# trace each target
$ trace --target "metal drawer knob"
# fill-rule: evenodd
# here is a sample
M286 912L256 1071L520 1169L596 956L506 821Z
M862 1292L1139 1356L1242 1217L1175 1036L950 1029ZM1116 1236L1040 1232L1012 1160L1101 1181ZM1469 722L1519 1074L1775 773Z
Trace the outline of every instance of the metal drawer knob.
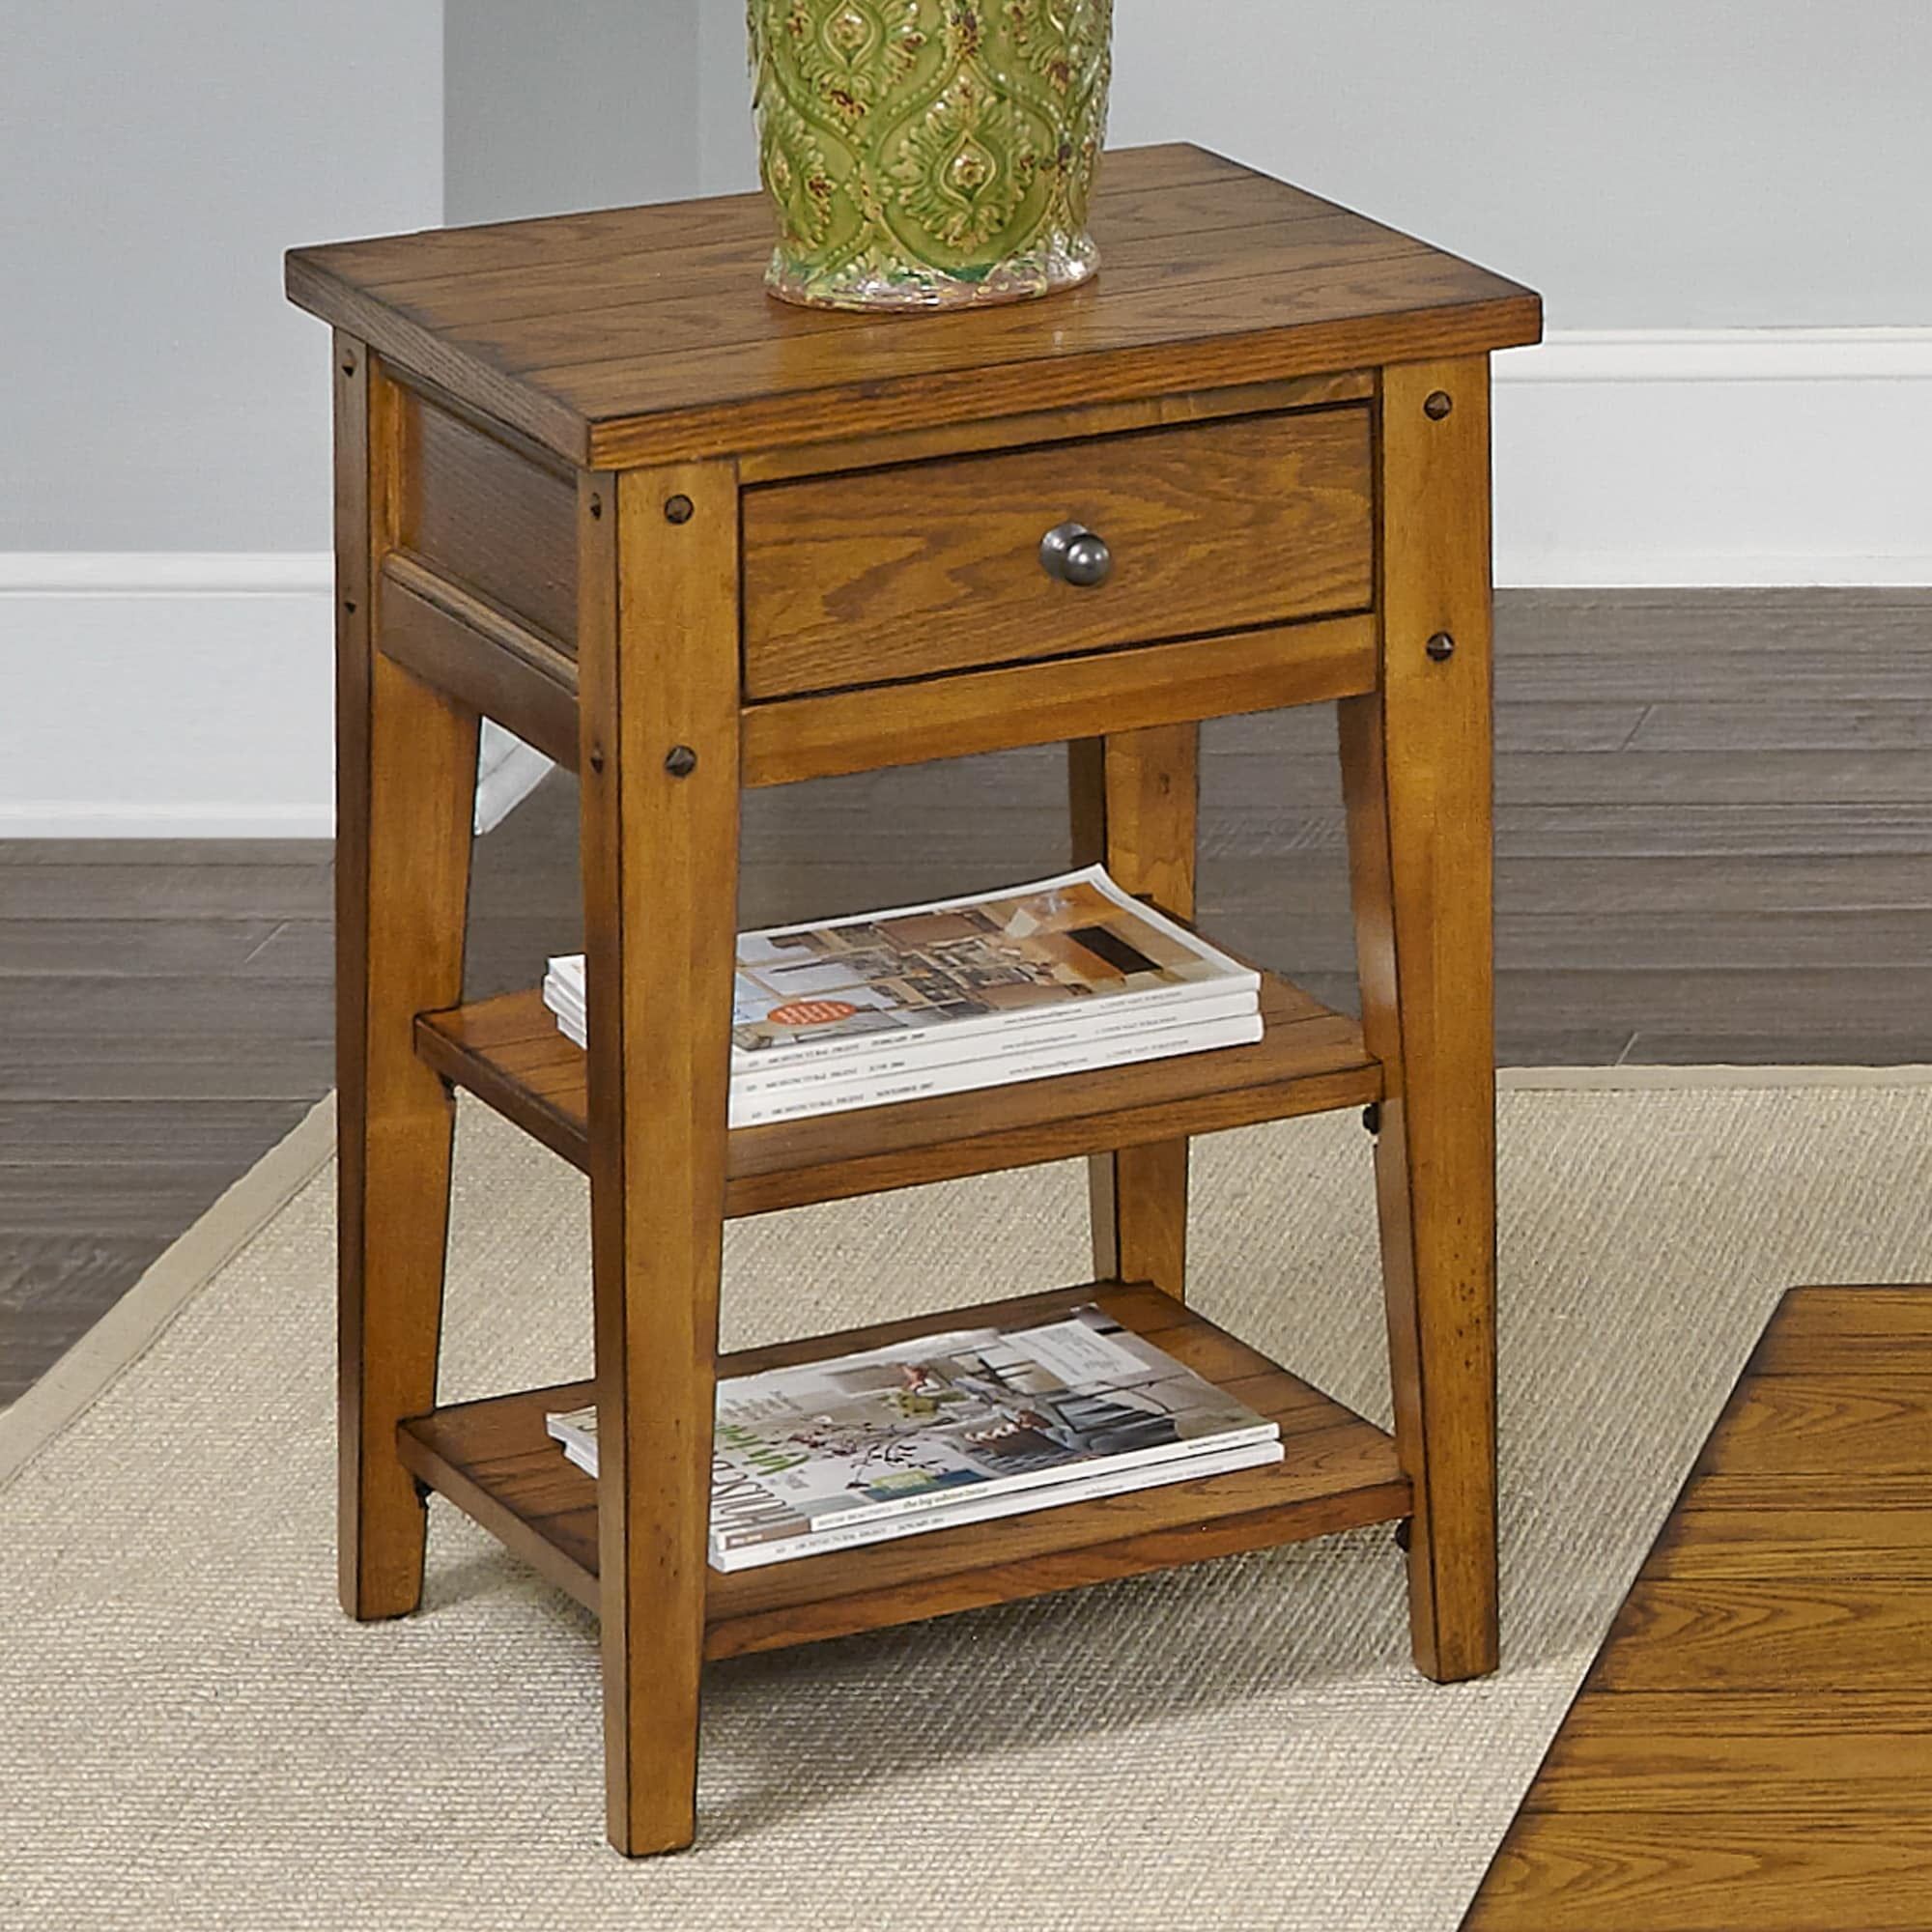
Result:
M1077 521L1057 526L1042 538L1039 553L1042 567L1051 578L1076 587L1098 587L1112 575L1113 559L1108 544L1098 535Z

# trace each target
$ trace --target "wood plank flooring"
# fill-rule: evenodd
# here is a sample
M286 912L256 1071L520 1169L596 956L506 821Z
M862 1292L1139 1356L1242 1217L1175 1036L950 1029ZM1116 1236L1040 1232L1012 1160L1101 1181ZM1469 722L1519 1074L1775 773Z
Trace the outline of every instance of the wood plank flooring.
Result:
M1927 1062L1932 1049L1932 592L1505 593L1498 601L1498 995L1500 1055L1506 1063ZM25 1387L330 1084L330 858L326 842L43 841L0 843L0 1403ZM1066 864L1064 758L1051 748L753 793L747 802L741 918L758 924L982 887ZM1208 726L1202 812L1201 917L1208 927L1337 1007L1353 1007L1342 813L1329 707ZM478 849L469 969L471 997L531 984L546 953L579 945L573 783L555 778Z
M1932 1288L1795 1290L1782 1303L1628 1598L1465 1921L1467 1932L1875 1932L1932 1923Z

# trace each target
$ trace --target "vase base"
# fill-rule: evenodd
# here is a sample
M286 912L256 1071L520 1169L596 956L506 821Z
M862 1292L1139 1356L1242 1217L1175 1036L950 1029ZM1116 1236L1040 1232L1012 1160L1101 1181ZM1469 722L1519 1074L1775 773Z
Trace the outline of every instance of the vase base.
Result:
M1079 286L1095 275L1099 255L1090 239L1085 238L999 266L977 277L963 277L934 269L881 270L875 265L857 263L832 272L807 267L788 257L782 248L776 252L766 277L767 292L776 298L791 305L854 312L915 314L1009 304L1035 299Z

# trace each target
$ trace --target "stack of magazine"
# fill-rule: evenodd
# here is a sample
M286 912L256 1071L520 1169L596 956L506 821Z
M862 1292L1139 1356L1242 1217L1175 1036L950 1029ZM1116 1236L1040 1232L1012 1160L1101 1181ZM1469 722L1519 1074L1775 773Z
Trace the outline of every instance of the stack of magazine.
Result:
M718 1383L709 1548L712 1568L735 1571L1282 1461L1279 1426L1195 1374L1092 1303L1038 1325L954 1331ZM548 1430L575 1464L597 1475L597 1411L593 1406L548 1416Z
M869 1107L1254 1042L1262 1038L1258 975L1120 889L1100 867L990 894L739 936L735 987L729 1121L742 1126ZM585 1037L585 965L582 954L551 959L542 994L565 1034L582 1046Z

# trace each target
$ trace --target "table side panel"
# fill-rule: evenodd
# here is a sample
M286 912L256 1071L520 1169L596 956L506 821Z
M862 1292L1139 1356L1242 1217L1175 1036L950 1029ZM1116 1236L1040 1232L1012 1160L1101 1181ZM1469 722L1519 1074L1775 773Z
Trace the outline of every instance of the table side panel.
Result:
M577 626L577 489L574 473L560 464L540 462L415 391L402 393L406 471L396 541L425 565L539 630L574 656Z
M502 724L562 765L575 770L579 760L578 680L576 661L561 646L425 566L406 552L392 552L384 561L378 585L382 650L424 681Z

